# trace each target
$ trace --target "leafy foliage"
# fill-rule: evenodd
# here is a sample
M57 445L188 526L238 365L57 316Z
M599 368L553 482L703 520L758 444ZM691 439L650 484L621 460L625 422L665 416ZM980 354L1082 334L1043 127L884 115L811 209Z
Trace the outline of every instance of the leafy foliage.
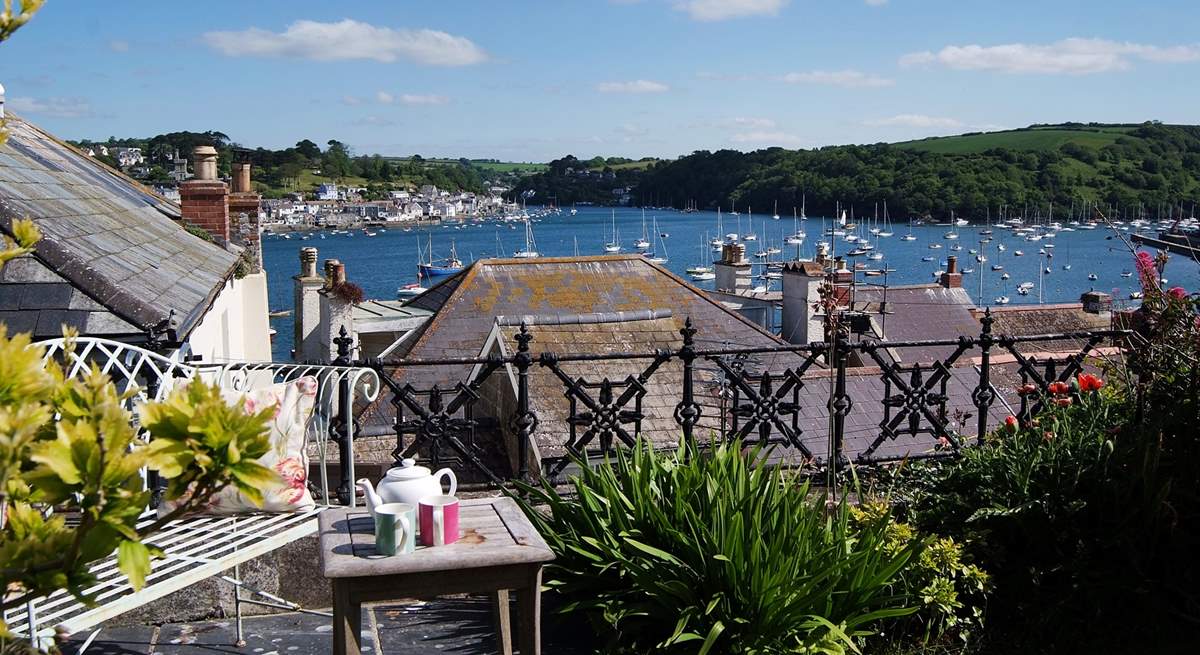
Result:
M743 453L739 443L720 445L707 454L687 442L673 454L657 454L645 443L596 467L585 466L572 482L574 497L569 499L550 486L524 488L530 495L527 511L557 555L546 586L568 599L563 611L588 613L613 652L744 653L839 653L850 651L883 620L908 615L916 609L898 583L903 570L921 556L924 540L888 537L893 528L888 511L854 516L845 502L829 506L824 498L811 496L807 485L795 485L776 467L757 465L764 452L755 448Z
M1083 200L1118 205L1123 208L1166 206L1182 197L1195 197L1200 188L1200 127L1148 123L1123 127L1124 132L1094 143L1083 138L1054 149L1028 150L1016 146L1020 136L1045 130L1023 130L995 135L995 144L1013 144L968 152L932 152L902 145L837 146L811 150L766 149L748 153L731 150L702 151L651 167L641 179L635 194L649 204L656 198L682 208L689 200L704 208L752 207L764 212L778 202L781 209L806 202L810 214L831 214L837 202L864 210L885 201L895 217L922 216L948 217L951 211L982 220L986 210L1006 203L1011 207L1056 205L1064 208ZM1082 138L1091 133L1078 126ZM1105 126L1088 126L1093 131Z
M270 411L248 415L241 406L227 405L218 389L197 380L173 393L166 401L143 405L141 423L153 438L148 442L140 439L125 401L107 376L94 367L78 378L68 378L55 362L43 363L44 350L30 343L28 335L7 336L0 325L0 500L8 510L0 541L0 568L8 593L2 608L16 607L25 600L65 588L87 601L84 591L94 580L87 565L116 551L119 567L135 587L140 587L158 550L141 539L179 516L203 506L213 494L232 484L252 499L261 499L261 490L279 483L277 474L254 461L268 450L267 428ZM165 497L184 501L170 513L139 529L136 521L150 502L150 491L144 488L140 470L154 469L171 478ZM76 524L66 524L64 510L77 514Z

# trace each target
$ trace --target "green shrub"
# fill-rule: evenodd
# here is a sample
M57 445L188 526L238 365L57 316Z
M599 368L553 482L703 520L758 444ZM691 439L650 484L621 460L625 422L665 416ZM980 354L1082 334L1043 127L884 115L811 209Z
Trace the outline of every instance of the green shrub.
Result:
M853 514L845 502L828 506L824 497L810 494L807 484L793 484L779 468L757 464L764 453L758 449L741 450L739 442L702 452L693 444L683 444L675 454L654 453L645 443L594 468L585 467L573 481L573 497L568 498L550 487L523 487L530 495L525 508L558 557L547 574L547 587L564 596L563 612L585 612L608 642L602 646L611 652L724 653L839 653L851 651L885 619L905 616L917 610L915 599L902 587L902 572L921 557L926 542L918 538L895 539L889 512Z

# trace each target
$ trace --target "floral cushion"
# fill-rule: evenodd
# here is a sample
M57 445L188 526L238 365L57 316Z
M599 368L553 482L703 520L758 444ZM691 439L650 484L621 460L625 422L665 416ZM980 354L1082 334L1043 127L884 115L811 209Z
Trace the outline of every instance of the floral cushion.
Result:
M308 489L309 460L306 451L306 428L313 411L318 385L315 377L305 376L295 380L245 392L226 391L226 400L232 403L244 398L246 413L258 412L268 407L274 407L274 415L269 424L270 450L258 460L261 464L276 471L284 481L282 485L265 491L263 507L256 506L232 485L212 497L205 511L213 513L237 513L254 511L285 512L305 511L313 508L316 504ZM172 510L176 503L164 502L159 504L158 513L163 515Z

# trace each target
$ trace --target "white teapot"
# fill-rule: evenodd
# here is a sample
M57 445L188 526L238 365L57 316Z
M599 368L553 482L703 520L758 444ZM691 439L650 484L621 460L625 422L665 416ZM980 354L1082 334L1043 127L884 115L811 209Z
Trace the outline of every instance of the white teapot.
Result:
M389 469L376 488L365 478L357 480L356 484L364 493L370 513L374 515L376 506L387 503L406 503L417 506L424 497L446 494L454 495L457 488L457 478L450 468L443 468L432 474L427 467L416 465L415 459L407 458L401 461L401 466ZM449 492L443 491L441 480L444 476L449 478Z

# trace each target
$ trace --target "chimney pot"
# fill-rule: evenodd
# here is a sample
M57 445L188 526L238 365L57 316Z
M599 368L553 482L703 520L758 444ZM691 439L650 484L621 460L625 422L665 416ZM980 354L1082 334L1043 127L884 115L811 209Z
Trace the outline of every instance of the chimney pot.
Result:
M251 163L238 163L234 164L233 189L234 193L248 193L252 191L251 184Z
M200 180L217 180L217 152L215 148L211 146L203 145L194 148L193 153L195 177Z
M316 263L318 258L318 250L314 247L306 247L301 248L299 256L301 264L301 277L317 277Z
M957 257L953 255L947 257L947 267L946 272L951 274L957 273Z

